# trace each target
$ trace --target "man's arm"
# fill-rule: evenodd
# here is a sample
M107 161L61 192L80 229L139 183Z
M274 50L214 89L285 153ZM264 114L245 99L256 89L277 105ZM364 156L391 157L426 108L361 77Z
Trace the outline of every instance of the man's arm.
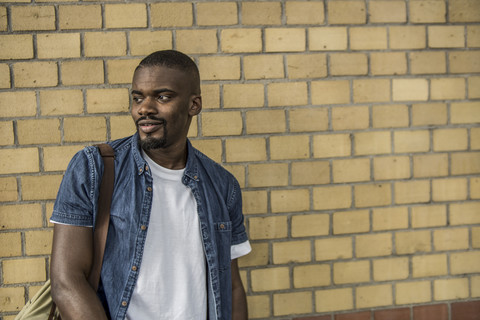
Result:
M87 277L92 263L93 241L93 234L92 228L55 224L52 250L51 273L52 297L64 320L73 319L107 319L105 312L102 305L95 292L88 282Z
M245 291L243 286L239 272L237 259L233 259L231 263L231 268L232 290L232 320L244 320L248 319L247 303Z

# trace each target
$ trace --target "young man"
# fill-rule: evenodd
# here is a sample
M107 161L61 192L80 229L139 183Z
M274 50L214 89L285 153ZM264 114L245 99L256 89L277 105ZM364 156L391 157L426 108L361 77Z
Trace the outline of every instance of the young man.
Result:
M115 151L115 183L111 209L111 216L101 276L101 284L97 295L89 285L86 276L90 269L92 252L92 229L96 215L100 181L103 171L102 159L96 147L88 147L76 154L70 163L60 187L51 220L55 224L51 268L52 295L64 319L182 319L248 319L245 293L238 271L237 258L251 251L243 223L241 191L237 180L219 165L192 147L186 136L193 116L200 114L202 107L199 72L196 65L189 57L177 51L168 50L153 53L141 61L133 75L131 112L138 131L134 136L110 142Z

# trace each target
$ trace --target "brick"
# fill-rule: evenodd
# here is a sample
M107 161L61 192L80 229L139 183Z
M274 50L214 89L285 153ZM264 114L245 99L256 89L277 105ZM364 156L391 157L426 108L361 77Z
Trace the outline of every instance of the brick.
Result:
M428 26L428 44L430 48L460 48L465 47L464 26Z
M315 255L316 261L334 260L351 258L353 250L352 243L352 239L349 237L331 237L327 238L315 240Z
M316 78L323 78L327 76L327 64L326 55L322 53L317 53L313 54L297 54L287 55L287 71L289 79L300 79L305 78L309 79Z
M427 101L428 99L429 87L428 83L426 79L392 79L393 101Z
M221 3L213 2L207 2L203 3L197 3L197 23L199 26L234 25L238 23L237 3L233 2L225 2Z
M225 84L223 87L224 108L247 108L260 107L264 106L264 86L261 84ZM249 92L248 96L245 92Z
M60 143L61 139L60 132L60 123L59 119L33 119L29 120L18 120L17 123L18 140L19 144L41 144L56 143Z
M256 55L248 56L244 57L244 71L245 79L249 80L252 79L263 79L284 78L283 57L280 55L263 55Z
M13 71L15 87L19 88L32 87L50 87L58 85L58 68L56 62L23 62L14 64Z
M362 286L356 288L356 304L357 308L367 308L391 305L393 303L392 288L391 284L379 284L381 285Z
M81 114L83 111L83 95L81 90L44 90L40 92L40 111L42 115L53 115L76 114Z
M426 130L415 130L413 131L398 131L394 132L394 143L395 153L403 153L422 152L426 152L430 150L430 133Z
M324 131L328 129L328 110L325 108L296 108L289 111L289 122L290 132L307 132Z
M480 73L480 51L466 51L462 52L458 52L451 52L449 55L449 63L450 73L468 73L466 74L473 73Z
M213 53L217 52L218 48L217 43L217 31L212 29L210 30L178 30L176 33L176 44L178 50L187 54L209 53Z
M333 182L336 183L353 182L370 181L370 159L366 158L360 158L358 159L347 159L335 160L332 162Z
M430 52L412 52L409 54L409 58L411 74L441 74L446 73L446 56L444 52Z
M248 168L248 187L257 187L280 186L288 186L288 165L283 163L269 163L267 164L250 164Z
M25 251L27 255L33 255L50 254L52 245L53 230L47 230L45 231L29 231L25 232Z
M298 24L311 24L316 25L324 23L324 6L323 2L296 1L287 1L285 6L287 23L291 25Z
M52 200L56 198L57 194L63 175L45 175L41 176L21 176L22 190L22 200Z
M12 117L35 116L37 111L37 106L36 95L34 91L17 91L13 92L0 92L0 117L5 118ZM11 108L11 106L15 106L15 108Z
M8 233L0 233L0 240L3 245L0 249L0 256L3 257L7 257L20 256L22 253L22 246L21 233L19 232L10 232Z
M246 131L248 134L269 133L278 133L285 132L286 128L285 110L256 110L254 111L246 111Z
M3 272L3 283L8 284L15 284L20 283L35 282L46 281L45 260L44 258L29 258L27 259L23 259L5 260L2 262Z
M85 85L100 84L104 83L104 74L103 61L99 60L88 60L84 61L66 61L62 62L61 68L62 78L62 83L69 86L72 85Z
M477 123L480 122L480 101L473 101L471 102L466 102L452 103L450 107L451 119L451 123L455 124Z
M469 245L469 238L468 229L464 228L458 229L448 229L434 230L433 237L434 235L434 246L436 251L455 250L468 249Z
M480 128L473 128L471 129L470 130L470 146L471 150L479 150L480 148Z
M369 11L368 11L370 23L402 23L406 22L406 5L404 1L371 1L369 4Z
M300 52L305 51L306 45L305 29L301 28L268 28L264 30L265 36L265 52Z
M308 29L308 42L310 50L319 51L337 51L346 50L348 45L348 36L346 27L314 27Z
M475 202L465 202L467 203L450 204L450 224L453 225L472 224L476 224L480 223L480 217L478 213L480 209L480 204Z
M67 142L76 142L99 141L106 141L106 123L104 117L83 117L81 118L64 118L64 140Z
M468 283L468 278L454 278L452 279L440 279L434 280L434 300L438 301L447 300L455 300L468 298L469 294Z
M248 311L248 315L249 319L262 318L267 317L267 318L271 316L270 311L270 297L267 295L259 295L252 296L254 295L250 295L247 297Z
M86 95L87 113L101 113L124 112L129 112L129 106L128 102L129 98L129 93L127 89L120 88L118 89L88 89Z
M480 276L476 276L471 278L472 297L480 297Z
M470 187L469 185L470 191L470 197L473 199L479 199L480 197L480 178L471 178L470 181Z
M355 249L357 258L371 257L386 256L391 255L392 251L392 235L389 233L381 233L377 234L373 234L356 236L356 244Z
M192 3L152 3L150 6L151 23L153 28L172 27L189 27L193 25L193 18Z
M0 201L16 201L18 198L18 190L17 181L15 177L7 177L3 178L0 178Z
M270 107L281 106L279 107L289 106L293 106L304 105L308 104L307 82L289 82L287 83L272 83L267 85L267 90L268 104Z
M376 282L380 281L403 280L408 278L409 274L409 262L408 258L387 258L385 259L375 259L373 262L373 278Z
M476 26L472 25L474 26L467 26L467 47L473 48L472 47L476 48L480 47L480 26Z
M267 196L267 192L263 190L258 191L243 191L242 195L243 197L243 213L246 214L267 213L267 202L268 204ZM248 177L251 178L251 175ZM250 183L250 178L249 181Z
M2 163L0 163L0 174L24 173L28 173L35 172L39 171L39 163L38 148L18 148L16 149L0 149L0 158L2 159Z
M221 31L221 48L222 52L233 53L238 53L255 52L257 53L262 51L262 34L261 29L245 29L225 29ZM188 46L188 43L185 44Z
M476 251L477 252L468 252L450 253L450 270L452 275L472 273L478 273L480 269L480 252Z
M373 163L374 165L374 179L377 180L406 179L411 176L410 161L409 157L405 156L395 156L391 157L379 157L375 158Z
M368 66L367 55L363 53L333 53L329 55L330 59L330 75L334 76L355 75L368 75Z
M413 282L408 282L398 283L395 285L396 291L396 295L395 300L396 304L403 305L407 304L422 303L426 303L432 301L431 288L431 281L415 281ZM416 315L413 319L417 320Z
M370 63L371 71L372 75L401 75L407 73L407 61L405 53L401 52L371 52L370 55Z
M335 284L342 284L355 283L368 282L370 279L370 265L368 261L362 260L363 261L345 262L337 262L333 264L333 279Z
M415 155L413 158L413 176L417 178L448 176L448 154L427 154L425 155Z
M277 2L241 2L242 24L247 25L277 25L281 24L282 12L281 3Z
M8 27L7 14L7 8L5 7L1 8L0 9L0 31L7 31Z
M310 313L312 310L312 302L311 304L312 296L312 292L293 292L291 293L282 293L274 294L273 299L273 307L274 315L281 316L281 315L300 314Z
M362 312L346 313L340 314L336 314L334 317L335 320L370 320L371 318L371 311L364 311ZM324 319L327 320L329 320L329 318Z
M313 81L311 84L311 95L312 103L316 105L341 104L348 104L350 101L350 84L348 80L334 80L332 81Z
M295 288L305 288L323 286L327 286L331 284L330 279L330 266L326 264L317 264L315 265L309 265L295 266L293 269L293 282Z
M350 48L353 50L380 50L387 49L387 29L384 27L352 27L350 30Z
M390 102L391 98L391 85L389 79L358 79L353 81L353 96L354 102L360 103L371 102Z
M259 161L266 160L266 143L265 139L261 138L244 138L240 139L226 139L226 158L227 162ZM239 154L238 150L243 150L245 151Z
M222 160L222 142L218 139L212 139L214 140L208 139L210 140L196 140L192 143L194 147L198 149L212 159L217 162L221 162Z
M333 130L337 131L346 130L352 130L365 129L369 127L370 117L370 113L368 107L364 106L358 107L337 107L332 109L332 124Z
M439 78L435 79L431 79L431 100L453 100L464 99L466 95L466 89L465 80L461 78Z
M424 231L416 231L396 232L395 236L396 254L411 254L423 252L431 252L431 238L430 231L426 230Z
M421 49L426 48L426 27L422 26L390 26L389 29L389 49Z
M369 213L368 210L356 210L354 211L340 211L334 212L333 217L333 233L336 234L361 233L368 232L370 229Z
M286 264L292 262L296 263L301 262L307 262L311 261L311 248L309 239L304 241L293 241L279 242L273 243L272 247L273 255L273 264Z
M309 158L310 152L310 137L307 135L291 135L289 136L275 136L270 138L270 158L273 160L298 159L305 159Z
M0 135L2 138L1 142L0 140L0 145L13 145L14 143L14 135L13 122L11 121L4 121L0 122Z
M358 185L354 187L355 206L358 208L364 207L381 206L388 205L392 203L391 194L391 184L387 183L382 184L376 184Z
M455 153L451 155L451 174L453 175L472 174L476 174L480 173L480 152L471 152L469 153Z
M457 320L474 320L480 313L480 302L478 301L471 301L467 302L456 302L451 304L451 309L452 319Z
M80 33L64 33L62 34L37 34L37 44L38 58L42 59L61 58L80 58Z
M316 312L327 312L343 310L348 310L353 309L353 295L352 288L338 288L336 289L331 289L315 291L315 298Z
M456 129L438 129L433 131L433 150L437 152L444 151L458 151L467 150L468 146L468 133L467 129L458 128Z
M23 287L2 287L0 290L0 312L17 312L22 309L25 303L25 293ZM4 316L5 320L8 318Z
M0 64L0 88L9 88L11 87L11 83L10 78L11 77L10 73L10 69L8 65L6 64Z
M301 212L306 211L310 209L310 194L308 189L296 189L292 190L271 190L271 209L273 213L286 212Z
M432 181L432 197L433 201L438 202L444 201L463 200L467 199L467 179L438 179Z
M446 22L446 7L445 2L441 1L433 0L416 0L409 3L409 16L410 22L415 23L441 23Z
M0 206L0 217L2 222L0 226L1 230L5 230L35 228L42 227L43 223L42 208L40 204L17 204L15 205L8 205Z
M245 166L241 165L222 165L224 168L235 176L239 183L241 188L243 188L246 186L245 179Z
M424 203L430 201L430 185L428 181L424 180L419 180L415 181L401 182L396 182L394 186L394 196L396 204L415 203Z
M348 186L329 186L327 187L320 187L314 188L313 193L313 205L315 210L323 210L345 208L351 208L351 188Z
M102 26L102 10L100 5L92 5L60 5L58 9L59 23L60 30L85 29L100 29Z
M310 162L293 162L291 168L291 181L292 185L307 185L326 184L330 182L330 167L328 161L314 161Z
M448 9L449 13L449 22L478 22L480 19L480 6L478 2L474 0L456 0L449 3Z
M220 57L214 56L210 56L208 57L201 57L199 60L199 69L202 76L203 80L238 80L240 77L240 62L239 57L231 56Z
M70 160L76 152L80 151L84 146L53 146L51 147L43 147L43 163L45 171L65 171Z
M330 1L327 3L328 17L328 24L366 24L366 9L364 1L346 0L342 0L340 1Z
M412 126L437 125L447 124L447 105L444 103L421 103L419 104L412 104L411 112L412 114Z
M372 230L375 231L387 230L404 229L408 228L408 207L393 207L391 208L379 208L373 209L372 218Z
M415 278L421 278L447 275L448 271L447 266L447 256L444 254L437 254L433 255L426 255L416 256L412 257L412 276Z
M125 60L108 60L106 64L107 71L108 83L113 84L130 84L132 81L132 76L135 69L138 65L140 61L139 59L129 59Z
M289 267L275 267L277 268L260 269L252 270L251 273L252 290L255 292L272 291L286 289L290 288L289 273Z
M391 153L391 136L390 132L384 131L376 131L372 132L363 132L355 133L354 137L355 141L355 153L357 156L361 155L382 154L386 154Z
M15 6L11 7L11 23L13 31L40 30L55 30L55 10L54 6L40 6Z
M314 236L329 235L329 216L326 214L308 214L306 215L296 215L292 217L291 224L291 231L292 237L303 237Z
M203 109L216 109L220 108L220 86L217 84L203 84L201 87L203 105ZM224 102L224 107L226 108L225 104ZM246 100L245 97L244 100Z
M252 240L265 239L279 239L287 237L287 220L285 216L274 216L272 217L267 217L249 218L249 235Z
M268 243L251 243L252 249L251 254L246 255L239 258L239 267L258 266L263 266L268 264L269 260L269 252Z
M126 35L124 32L88 32L84 34L84 53L86 57L92 57L115 56L122 56L126 55L127 50Z
M374 319L377 320L409 320L410 318L410 308L395 308L397 309L384 310L380 310L374 311Z
M145 56L155 51L171 49L173 47L172 40L172 31L161 31L130 31L130 51L132 55L136 55ZM167 12L171 15L174 15L174 12Z
M129 3L125 4L105 4L105 28L142 28L147 27L147 9L145 4L139 3ZM135 16L135 19L130 18Z
M351 155L351 142L349 134L329 134L327 135L315 135L313 138L313 153L315 158L321 158L340 157L347 156Z
M243 125L242 118L240 112L234 111L228 112L206 112L202 114L202 132L203 136L212 136L239 135L242 133Z
M413 319L418 320L427 320L432 318L440 320L448 320L448 308L447 304L439 304L435 305L429 305L419 306L413 307Z

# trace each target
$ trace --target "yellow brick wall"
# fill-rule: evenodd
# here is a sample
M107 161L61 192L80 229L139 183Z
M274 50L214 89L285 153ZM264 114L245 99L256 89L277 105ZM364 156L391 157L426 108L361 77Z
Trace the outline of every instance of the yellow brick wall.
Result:
M250 319L286 319L480 299L480 0L304 0L129 2L0 0L0 319L10 320L48 277L52 230L48 220L61 178L70 157L84 146L129 135L135 129L129 118L129 86L133 69L142 57L155 50L175 48L191 55L201 70L204 110L194 121L189 135L194 145L227 168L237 177L243 189L245 221L254 252L240 260L241 274L247 292Z

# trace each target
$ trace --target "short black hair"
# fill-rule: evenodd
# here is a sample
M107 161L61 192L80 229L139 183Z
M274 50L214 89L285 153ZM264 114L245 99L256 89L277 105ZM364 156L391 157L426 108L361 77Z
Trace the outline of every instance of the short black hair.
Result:
M190 57L183 53L175 50L160 50L152 53L143 59L139 64L136 69L144 67L162 66L182 71L186 73L192 77L192 87L196 94L200 94L200 77L198 68L194 61Z

